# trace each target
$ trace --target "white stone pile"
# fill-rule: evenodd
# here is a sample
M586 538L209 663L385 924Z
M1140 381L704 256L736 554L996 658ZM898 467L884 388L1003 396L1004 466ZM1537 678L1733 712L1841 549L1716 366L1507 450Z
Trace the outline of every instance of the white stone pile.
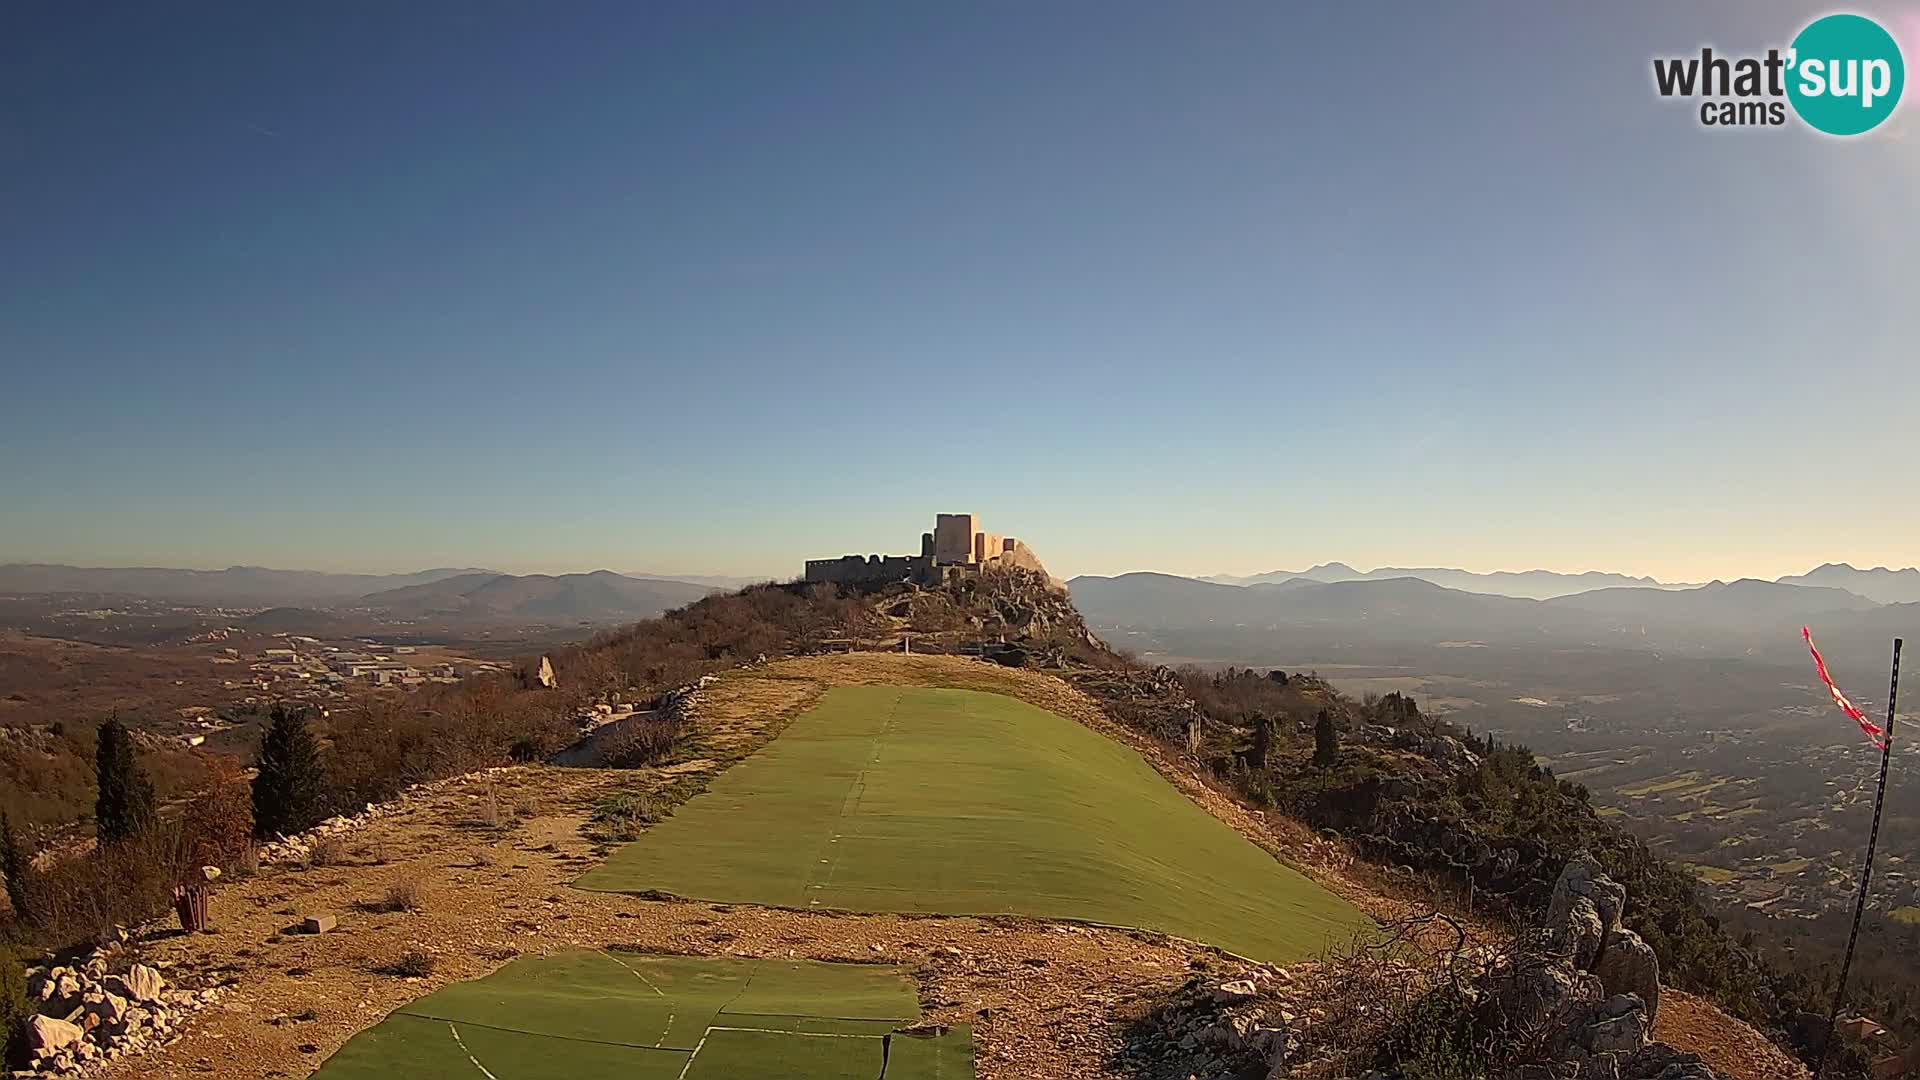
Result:
M222 991L170 989L158 970L145 965L116 963L112 950L102 947L78 965L30 968L27 980L28 1001L35 1011L25 1027L30 1069L15 1077L80 1076L111 1060L171 1042L186 1017L218 999Z
M1168 1002L1134 1040L1129 1054L1156 1070L1206 1080L1226 1080L1252 1075L1279 1077L1287 1076L1287 1060L1299 1033L1318 1018L1294 998L1295 978L1287 969L1257 966L1232 978L1194 977Z
M380 803L368 803L361 812L329 818L313 828L291 836L280 836L261 845L258 852L261 865L306 861L317 843L326 839L341 837L373 821L400 813L433 796L452 788L463 786L477 778L485 778L518 766L498 766L411 787L392 800Z

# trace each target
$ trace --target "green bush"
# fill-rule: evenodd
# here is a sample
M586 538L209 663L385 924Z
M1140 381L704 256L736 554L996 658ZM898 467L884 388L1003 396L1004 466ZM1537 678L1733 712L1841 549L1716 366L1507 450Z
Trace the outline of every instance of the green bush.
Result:
M0 940L0 1058L14 1062L23 1051L24 1026L32 1013L26 994L24 963L10 944Z

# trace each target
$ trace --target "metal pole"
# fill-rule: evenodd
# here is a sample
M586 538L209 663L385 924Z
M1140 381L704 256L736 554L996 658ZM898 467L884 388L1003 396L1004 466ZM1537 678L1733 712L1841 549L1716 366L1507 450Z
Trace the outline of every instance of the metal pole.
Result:
M1884 802L1895 724L1899 667L1903 639L1895 638L1893 644L1893 656L1883 751L1869 840L1862 868L1851 929L1840 972L1825 1038L1822 1043L1819 1059L1812 1074L1814 1080L1819 1080L1830 1053L1845 995L1846 986L1869 891L1873 862Z

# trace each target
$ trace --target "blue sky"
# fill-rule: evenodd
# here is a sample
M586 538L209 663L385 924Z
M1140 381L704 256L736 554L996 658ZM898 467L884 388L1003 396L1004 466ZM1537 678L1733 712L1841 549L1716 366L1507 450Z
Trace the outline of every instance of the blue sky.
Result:
M975 510L1066 572L1251 572L1318 562L1614 569L1681 579L1796 573L1825 560L1916 562L1913 468L1920 154L1913 101L1873 136L1843 142L1794 128L1712 132L1651 90L1651 57L1782 45L1822 7L1747 3L1614 5L930 4L402 4L7 5L0 29L0 560L397 570L430 565L775 573L841 550L910 550L936 510ZM1895 21L1910 56L1920 52L1920 23Z

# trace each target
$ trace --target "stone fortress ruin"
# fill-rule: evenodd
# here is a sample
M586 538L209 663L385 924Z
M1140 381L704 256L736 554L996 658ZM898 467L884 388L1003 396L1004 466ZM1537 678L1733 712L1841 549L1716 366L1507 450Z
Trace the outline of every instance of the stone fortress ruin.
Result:
M1016 567L1045 574L1046 570L1031 548L1019 539L981 531L976 514L937 514L934 531L922 533L920 554L908 556L848 554L837 558L807 560L804 578L805 582L859 585L876 585L907 581L929 586L941 584L953 577L994 569Z

